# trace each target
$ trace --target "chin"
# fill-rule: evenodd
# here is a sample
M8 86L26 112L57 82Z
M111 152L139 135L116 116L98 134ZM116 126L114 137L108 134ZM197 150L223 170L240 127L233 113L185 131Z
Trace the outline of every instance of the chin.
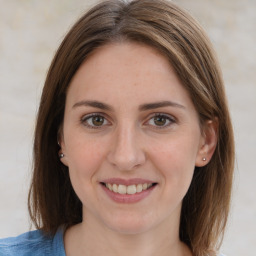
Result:
M128 216L124 216L126 217L119 217L121 218L114 217L113 216L111 220L107 225L110 229L116 232L121 234L132 235L139 234L145 232L149 230L154 226L153 221L148 219L144 216L145 217Z

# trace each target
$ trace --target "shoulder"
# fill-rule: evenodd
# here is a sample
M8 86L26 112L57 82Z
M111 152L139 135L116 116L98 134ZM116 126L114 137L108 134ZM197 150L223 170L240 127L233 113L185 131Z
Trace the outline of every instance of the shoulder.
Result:
M65 256L63 241L63 235L60 229L55 236L46 236L43 232L39 230L34 230L36 231L31 231L20 235L16 237L11 237L3 239L0 239L0 256L15 256L13 255L26 256L30 255L37 256L41 256L52 255Z
M20 235L16 237L11 237L3 239L0 240L0 256L6 255L7 256L19 255L23 256L28 255L34 255L38 256L41 255L45 255L45 254L48 249L51 238L44 235L43 234L40 230L34 230L36 231L31 231Z

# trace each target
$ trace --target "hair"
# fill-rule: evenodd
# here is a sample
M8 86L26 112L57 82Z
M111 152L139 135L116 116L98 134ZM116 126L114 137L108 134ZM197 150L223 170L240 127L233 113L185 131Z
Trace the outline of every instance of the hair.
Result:
M222 241L229 211L234 165L234 143L232 126L227 104L222 76L220 69L210 42L202 28L188 13L172 3L162 0L137 0L133 1L112 0L99 3L82 16L68 32L57 51L48 72L42 94L37 119L34 141L34 158L33 173L28 200L28 206L31 219L35 226L53 235L61 225L71 226L82 221L82 204L73 190L69 176L68 168L60 162L58 154L60 148L58 144L58 134L63 122L66 94L71 80L80 66L93 51L102 46L110 43L135 42L153 47L169 60L184 87L188 92L198 113L201 124L208 120L218 120L218 137L217 146L210 162L205 167L195 167L194 175L189 189L183 200L180 222L180 240L188 245L195 256L210 255L215 255Z

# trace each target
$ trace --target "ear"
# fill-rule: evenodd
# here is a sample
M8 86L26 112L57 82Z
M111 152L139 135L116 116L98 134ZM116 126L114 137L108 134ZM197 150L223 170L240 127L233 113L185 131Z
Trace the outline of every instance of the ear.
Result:
M197 155L196 160L195 166L200 167L207 165L209 163L216 148L217 143L218 139L218 119L216 118L213 120L207 120L203 126L202 135Z
M66 166L68 167L68 157L66 152L66 148L63 134L62 126L61 126L58 132L58 137L57 135L58 140L58 144L60 148L59 152L58 153L60 161ZM63 155L61 158L62 153Z

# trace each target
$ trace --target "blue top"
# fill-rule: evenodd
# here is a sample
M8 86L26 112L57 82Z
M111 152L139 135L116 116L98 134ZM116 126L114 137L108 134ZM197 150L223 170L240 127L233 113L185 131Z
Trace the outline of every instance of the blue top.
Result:
M54 237L44 235L42 231L38 230L28 232L16 237L12 237L3 239L0 239L0 256L58 256L66 256L65 252L63 238L63 230L61 227L57 232Z
M64 247L63 236L63 228L60 228L57 232L54 237L49 236L45 236L42 231L38 230L28 232L16 237L12 237L3 239L0 239L0 256L58 256L66 256ZM219 256L225 256L220 254Z

